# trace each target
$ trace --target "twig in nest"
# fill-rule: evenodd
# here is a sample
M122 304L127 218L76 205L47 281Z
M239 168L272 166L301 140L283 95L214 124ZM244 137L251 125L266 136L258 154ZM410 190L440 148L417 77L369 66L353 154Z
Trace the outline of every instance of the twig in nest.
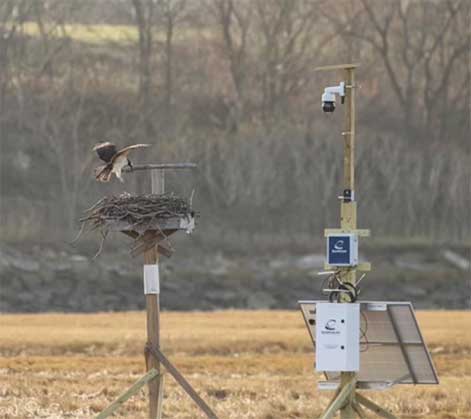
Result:
M195 192L195 189L193 189L190 196L189 201L189 206L192 207L193 200Z
M86 224L82 222L81 227L78 233L75 237L70 243L71 244L73 244L79 240L83 233L85 229Z
M103 249L104 245L104 243L108 234L107 230L106 232L101 231L100 233L102 236L102 240L101 240L99 248L97 252L93 257L92 259L96 259L101 253Z

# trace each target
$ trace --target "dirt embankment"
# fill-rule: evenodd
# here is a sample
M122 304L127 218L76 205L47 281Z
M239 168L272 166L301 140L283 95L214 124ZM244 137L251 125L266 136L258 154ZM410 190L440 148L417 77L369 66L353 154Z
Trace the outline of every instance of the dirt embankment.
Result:
M142 290L142 266L140 260L132 260L127 254L106 251L95 260L85 251L57 251L51 248L35 247L27 251L3 245L0 249L0 312L72 311L81 312L142 309L144 305ZM323 254L273 255L249 257L245 256L232 257L218 253L206 256L202 254L183 257L176 255L161 264L162 305L164 309L181 310L208 310L222 308L270 308L274 309L295 308L298 300L323 298L320 293L321 279L316 273L323 268ZM373 263L373 270L363 281L362 299L412 301L417 308L431 308L461 309L470 307L471 279L468 255L466 248L416 248L411 249L393 247L367 250L360 257Z

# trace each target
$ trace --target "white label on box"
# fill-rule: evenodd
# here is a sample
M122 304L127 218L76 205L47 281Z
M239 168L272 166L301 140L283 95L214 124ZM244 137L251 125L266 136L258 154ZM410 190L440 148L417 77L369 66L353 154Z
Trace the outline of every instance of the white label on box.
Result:
M387 309L387 304L374 302L375 303L367 303L367 307L368 311L386 311Z
M151 265L144 265L144 294L160 294L159 271L159 264L153 264Z

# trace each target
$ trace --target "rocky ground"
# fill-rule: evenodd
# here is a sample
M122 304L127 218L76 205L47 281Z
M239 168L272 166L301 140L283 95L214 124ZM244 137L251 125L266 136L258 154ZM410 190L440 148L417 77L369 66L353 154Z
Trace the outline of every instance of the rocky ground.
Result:
M0 312L72 311L83 312L142 309L144 305L142 290L142 266L140 260L132 260L127 251L105 250L96 260L92 259L93 251L69 247L60 251L47 246L33 246L27 250L12 246L0 245ZM207 310L223 308L275 309L294 308L299 299L322 299L320 292L321 280L316 273L323 268L324 256L320 253L237 256L217 252L196 254L193 249L191 253L183 255L178 253L161 263L161 301L163 309L180 310ZM363 281L362 299L412 301L417 308L430 308L462 309L470 307L471 280L468 249L459 247L417 246L411 247L383 246L379 249L372 247L363 251L361 258L373 263L373 270Z

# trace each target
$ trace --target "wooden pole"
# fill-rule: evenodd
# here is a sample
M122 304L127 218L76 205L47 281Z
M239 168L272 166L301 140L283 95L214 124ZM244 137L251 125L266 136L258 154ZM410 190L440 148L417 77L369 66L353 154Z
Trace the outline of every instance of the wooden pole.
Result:
M135 392L137 388L147 383L149 391L149 419L161 419L163 395L163 376L160 371L162 365L174 377L177 382L207 416L210 419L219 419L216 415L160 350L160 290L159 267L159 247L156 245L144 252L144 290L146 302L147 343L145 347L145 357L147 374L103 412L100 417L111 414ZM175 163L171 164L154 164L134 166L135 170L151 170L151 185L152 193L159 195L165 193L165 170L172 169L187 169L196 167L195 163ZM179 229L174 227L163 231L170 234ZM134 232L122 230L134 237ZM151 230L146 233L156 234L155 230ZM128 173L133 170L127 169Z
M146 301L147 325L147 342L154 348L160 348L160 290L156 293L150 293L145 295ZM148 382L149 396L149 419L160 419L161 415L161 400L163 392L163 388L161 388L161 380L154 379ZM153 194L163 194L165 190L164 183L164 170L151 170L151 185ZM159 265L159 255L157 245L144 253L144 261L145 265ZM160 374L161 369L159 360L152 356L146 355L146 369L148 371L154 368Z
M355 100L354 77L354 68L347 68L345 71L345 79L346 93L345 98L346 106L345 115L346 117L344 137L345 144L344 165L344 185L345 189L349 189L354 192L354 166L355 130Z
M355 175L354 169L355 161L355 97L354 74L354 68L345 68L345 86L346 90L345 97L345 116L344 149L344 198L341 202L341 228L345 230L355 231L357 228L357 211L355 199L354 185ZM357 374L350 372L341 372L341 386L343 387L350 383L354 383L344 405L340 410L341 414L341 419L352 419L356 417L356 413L353 407L355 400L355 390ZM356 285L356 270L352 269L344 274L343 281ZM345 199L348 195L351 199Z

